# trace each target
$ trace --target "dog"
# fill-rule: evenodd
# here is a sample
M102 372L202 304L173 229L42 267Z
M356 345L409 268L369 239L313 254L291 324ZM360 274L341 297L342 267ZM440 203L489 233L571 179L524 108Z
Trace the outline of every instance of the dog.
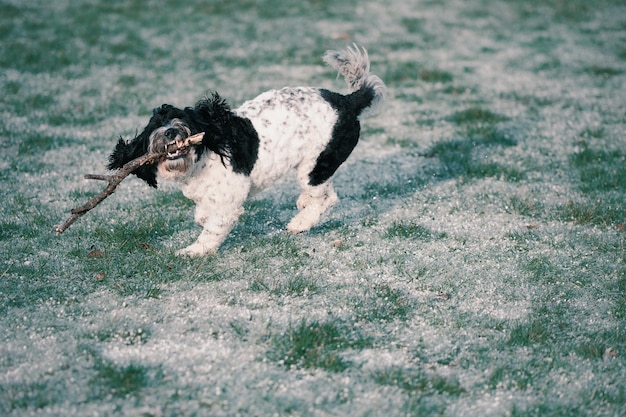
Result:
M194 106L180 109L166 103L155 109L146 127L130 143L120 138L109 158L108 169L114 170L150 151L163 150L170 144L204 131L202 143L185 150L172 152L160 163L141 166L132 173L153 187L157 188L157 176L179 183L185 196L196 203L194 220L203 227L195 243L177 252L181 255L197 256L216 252L244 211L243 206L248 197L269 186L295 168L301 191L296 204L299 211L287 225L287 230L292 233L305 232L318 223L320 218L339 200L331 182L331 177L352 152L358 141L360 133L360 119L376 114L385 100L386 87L381 78L370 73L370 63L367 50L355 44L343 50L326 52L322 59L346 79L350 92L344 95L321 88L299 87L268 91L232 110L217 92L210 93Z

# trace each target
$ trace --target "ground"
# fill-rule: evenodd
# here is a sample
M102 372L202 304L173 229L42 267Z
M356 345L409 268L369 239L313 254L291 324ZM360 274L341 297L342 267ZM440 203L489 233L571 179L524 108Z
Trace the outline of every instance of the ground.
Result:
M313 0L292 3L273 0L216 1L71 1L5 0L0 2L0 127L3 136L0 175L0 414L10 416L128 415L133 416L425 416L620 416L626 405L626 5L620 1L549 0L339 1ZM53 228L103 186L82 178L85 173L105 173L106 159L119 136L130 138L147 123L152 108L162 103L186 106L216 90L234 106L268 89L308 84L345 92L345 85L320 59L325 50L342 48L354 41L368 48L374 72L386 81L390 93L383 113L363 123L361 143L334 179L340 201L320 226L294 237L283 229L296 210L297 186L292 178L248 201L245 214L217 255L194 259L176 257L175 251L193 242L199 231L193 223L193 206L172 185L153 190L135 178L124 181L116 193L58 237Z

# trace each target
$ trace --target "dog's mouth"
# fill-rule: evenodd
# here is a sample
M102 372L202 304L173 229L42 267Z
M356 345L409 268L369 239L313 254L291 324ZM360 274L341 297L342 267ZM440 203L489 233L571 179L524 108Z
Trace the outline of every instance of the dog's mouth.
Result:
M180 148L182 142L176 141L169 142L166 146L167 154L166 158L171 161L185 157L189 152L189 148Z
M188 150L178 150L172 153L168 152L167 156L167 160L176 160L184 157L188 154Z

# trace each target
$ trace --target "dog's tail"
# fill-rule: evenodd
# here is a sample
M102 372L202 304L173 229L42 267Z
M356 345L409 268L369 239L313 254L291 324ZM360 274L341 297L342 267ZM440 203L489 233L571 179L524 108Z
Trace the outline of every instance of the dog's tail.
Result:
M339 71L339 75L343 75L352 93L362 90L367 91L369 90L373 96L369 105L362 110L360 114L361 118L372 116L379 112L384 101L387 89L381 78L375 75L370 73L370 63L367 50L354 44L353 46L339 51L327 51L323 58L327 64Z

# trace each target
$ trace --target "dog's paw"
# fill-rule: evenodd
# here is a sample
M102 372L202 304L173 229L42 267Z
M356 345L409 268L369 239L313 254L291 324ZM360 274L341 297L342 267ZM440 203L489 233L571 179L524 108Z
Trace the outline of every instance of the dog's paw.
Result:
M287 225L287 230L292 233L296 234L310 230L311 228L319 222L321 215L320 211L308 210L303 210L296 215Z
M191 245L176 252L177 256L182 256L195 257L212 254L216 254L217 248L208 247L198 243L195 243Z

